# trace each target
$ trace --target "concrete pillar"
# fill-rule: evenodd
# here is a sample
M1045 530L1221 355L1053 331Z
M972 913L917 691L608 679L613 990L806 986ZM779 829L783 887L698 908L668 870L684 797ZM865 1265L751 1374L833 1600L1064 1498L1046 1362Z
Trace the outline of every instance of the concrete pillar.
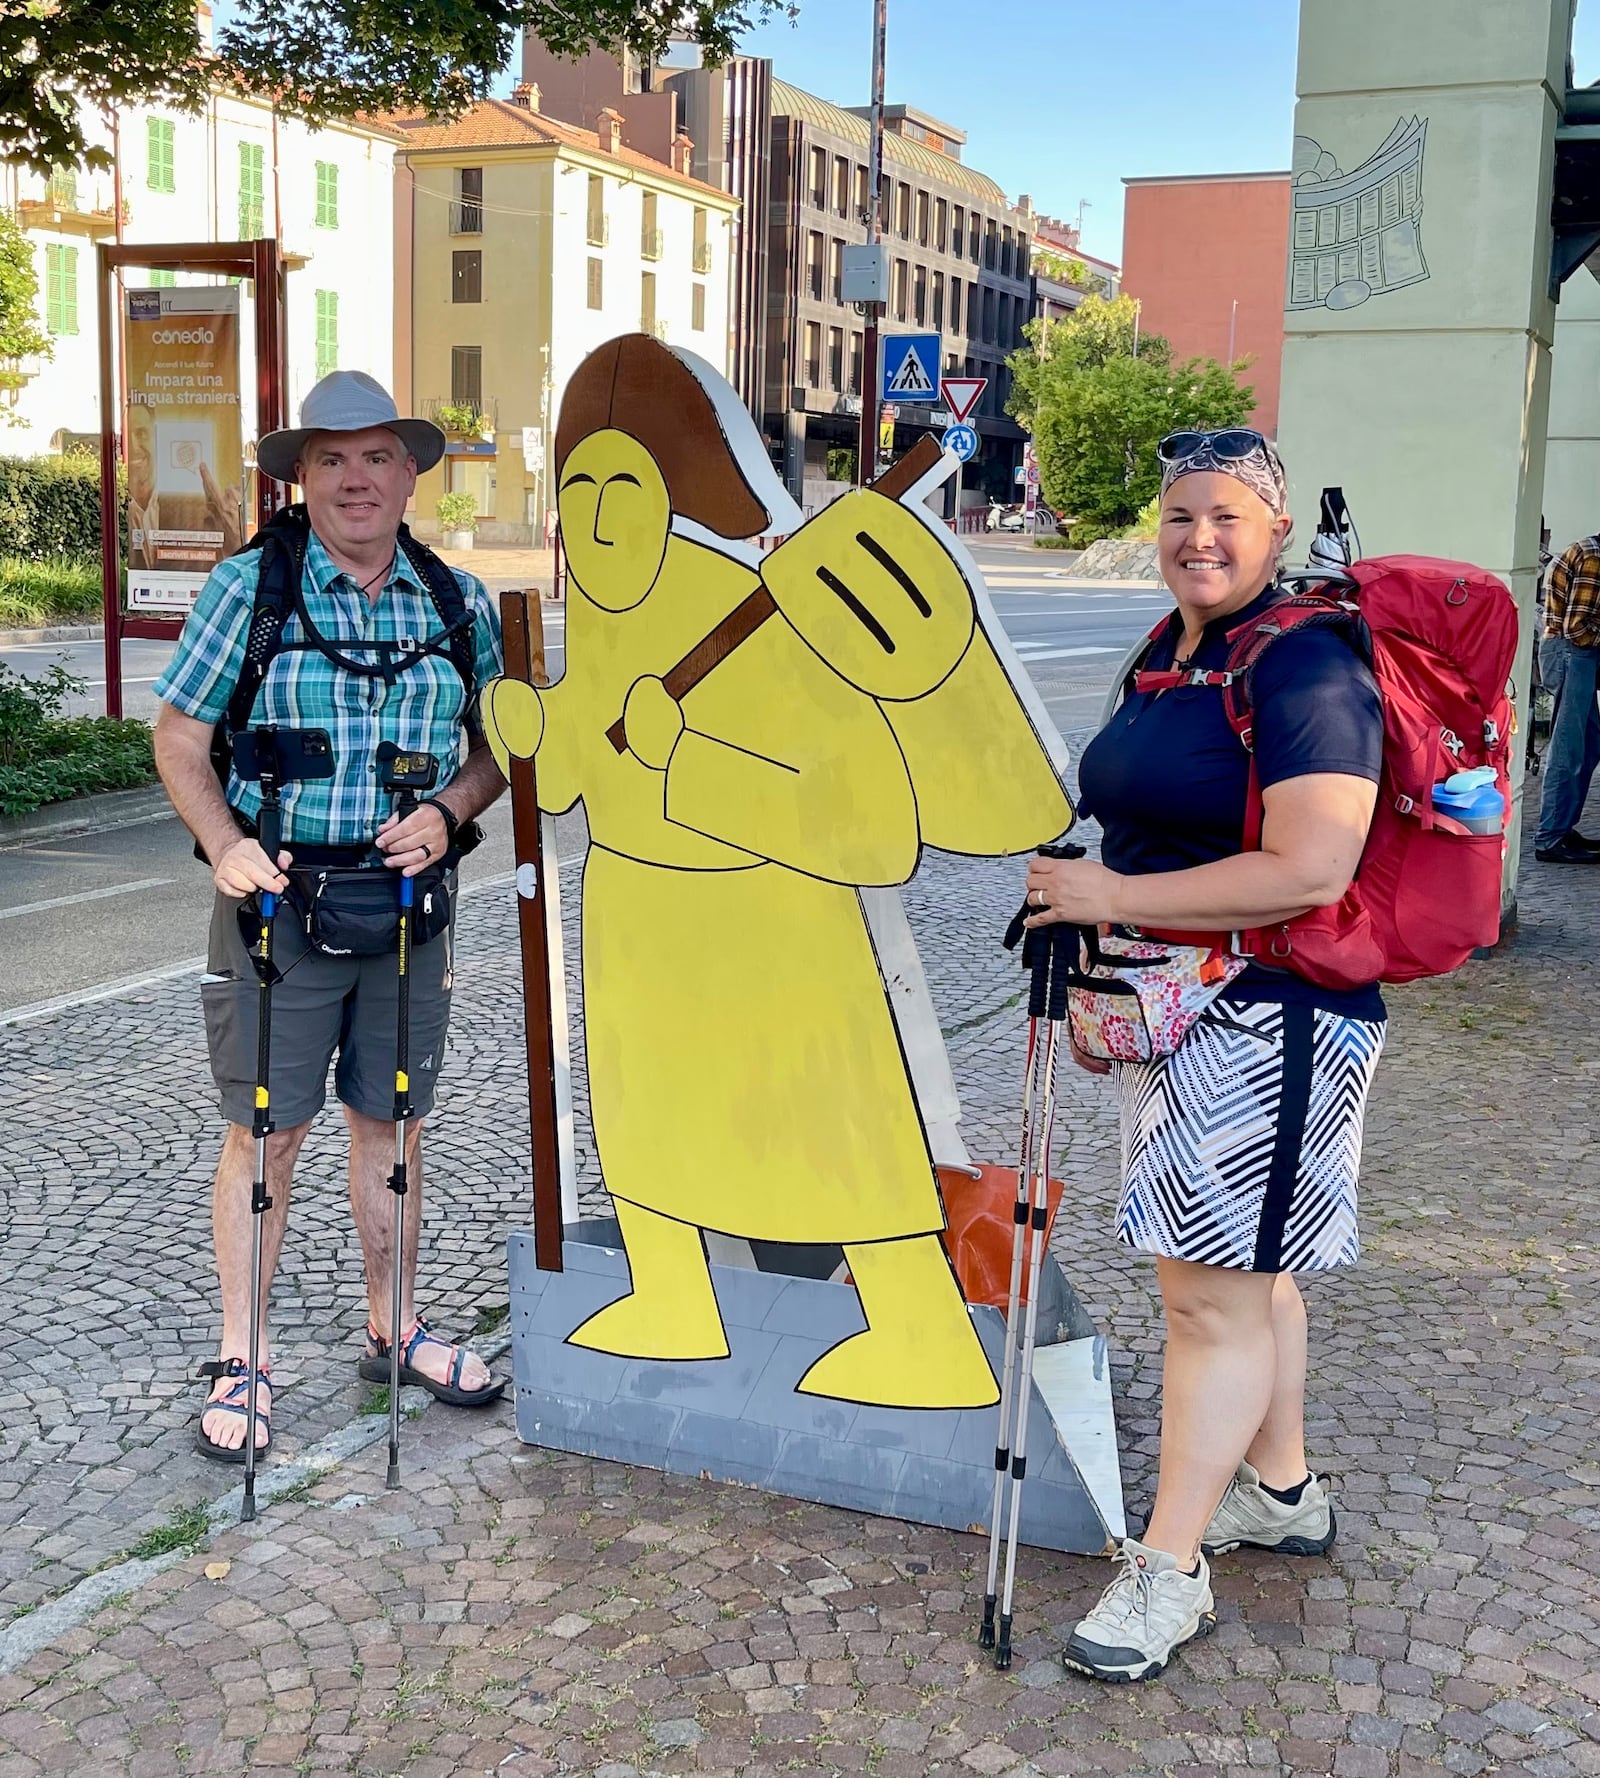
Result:
M1551 549L1557 554L1575 540L1600 530L1600 255L1595 256L1563 284L1555 324L1543 510L1551 533Z
M1554 131L1564 99L1572 0L1302 0L1280 437L1301 526L1313 524L1319 488L1343 485L1367 554L1412 552L1466 559L1502 575L1531 614L1536 579L1555 307L1549 289ZM1519 708L1525 713L1531 616L1518 664Z

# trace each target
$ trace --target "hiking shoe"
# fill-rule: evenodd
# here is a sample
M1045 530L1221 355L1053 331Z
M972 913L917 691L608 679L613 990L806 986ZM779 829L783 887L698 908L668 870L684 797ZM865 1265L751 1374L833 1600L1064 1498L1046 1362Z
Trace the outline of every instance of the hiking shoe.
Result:
M1264 1549L1291 1556L1324 1556L1336 1540L1336 1519L1324 1481L1314 1475L1305 1483L1299 1502L1290 1506L1263 1489L1258 1472L1247 1462L1241 1462L1206 1530L1201 1546L1207 1556L1230 1552L1242 1546Z
M1600 841L1586 836L1576 829L1572 829L1564 837L1564 845L1588 853L1600 853Z
M1541 862L1593 864L1600 863L1600 851L1589 850L1574 843L1570 836L1564 836L1553 845L1542 848L1536 846L1535 857Z
M1118 1559L1122 1568L1093 1610L1073 1630L1062 1654L1066 1669L1110 1683L1126 1683L1154 1677L1165 1668L1174 1651L1192 1638L1209 1634L1216 1623L1208 1563L1202 1555L1197 1575L1185 1574L1175 1556L1129 1538L1124 1541Z

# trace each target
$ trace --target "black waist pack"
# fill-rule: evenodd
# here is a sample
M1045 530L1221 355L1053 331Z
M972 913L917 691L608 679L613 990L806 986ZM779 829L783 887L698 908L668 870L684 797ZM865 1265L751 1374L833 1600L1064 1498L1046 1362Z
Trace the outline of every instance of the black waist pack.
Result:
M311 947L330 957L371 957L397 954L399 929L398 872L379 866L290 866L288 900L302 923ZM449 868L442 863L430 866L412 878L414 896L411 927L413 946L425 945L448 929L452 909Z

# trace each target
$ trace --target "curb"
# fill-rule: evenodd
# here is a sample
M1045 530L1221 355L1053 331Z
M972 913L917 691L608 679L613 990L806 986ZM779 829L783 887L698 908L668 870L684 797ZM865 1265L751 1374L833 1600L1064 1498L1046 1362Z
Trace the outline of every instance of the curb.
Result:
M7 630L0 630L0 648L32 643L101 640L105 636L103 623L71 624Z
M0 851L82 833L99 832L160 818L175 817L165 792L159 784L127 790L98 793L47 806L24 816L0 817Z

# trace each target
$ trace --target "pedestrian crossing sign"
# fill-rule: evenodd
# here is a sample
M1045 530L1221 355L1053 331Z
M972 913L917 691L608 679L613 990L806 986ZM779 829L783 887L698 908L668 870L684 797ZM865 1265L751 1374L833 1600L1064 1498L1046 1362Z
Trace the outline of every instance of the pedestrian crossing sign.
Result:
M940 335L936 333L888 335L883 340L883 400L936 404L940 393Z

